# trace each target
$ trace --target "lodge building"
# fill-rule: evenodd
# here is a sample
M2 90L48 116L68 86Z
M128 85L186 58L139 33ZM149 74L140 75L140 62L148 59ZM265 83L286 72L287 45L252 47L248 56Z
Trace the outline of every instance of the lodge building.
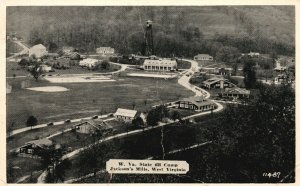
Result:
M194 97L184 98L176 102L175 103L176 107L180 109L185 109L197 111L207 111L212 110L216 108L216 106L213 102L209 100L205 100L203 97L198 96Z
M217 88L221 89L228 88L236 87L236 85L232 83L227 79L219 78L213 78L209 79L203 82L203 87L210 89L213 88Z
M177 62L175 60L165 59L146 59L143 64L143 66L144 70L155 71L172 71L177 69Z

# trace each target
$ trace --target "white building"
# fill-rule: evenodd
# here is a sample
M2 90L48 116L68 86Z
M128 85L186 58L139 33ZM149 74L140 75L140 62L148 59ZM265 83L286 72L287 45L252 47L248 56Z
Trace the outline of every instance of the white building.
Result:
M286 66L282 66L279 60L277 60L276 63L276 67L273 69L276 71L285 71L287 69Z
M175 60L165 59L146 59L143 64L143 66L144 70L157 71L167 71L176 70L177 68L177 62Z
M45 46L41 44L37 44L39 45L36 45L30 48L29 51L29 57L33 55L35 55L36 58L42 58L42 57L47 55L48 53L48 52Z
M195 56L194 55L194 60L199 61L213 61L213 57L207 54L199 54Z
M79 66L93 68L91 67L95 67L99 61L100 60L89 58L85 59L83 59L83 60L79 62Z
M247 54L249 55L247 56L255 57L259 57L260 53L252 52L251 52Z
M45 72L49 72L52 71L52 67L44 64L42 65L40 65L41 71Z
M138 112L135 110L126 109L118 108L115 114L114 115L116 119L121 120L128 122L130 122L138 116Z
M102 55L110 55L115 53L115 49L110 47L100 47L96 49L96 53Z

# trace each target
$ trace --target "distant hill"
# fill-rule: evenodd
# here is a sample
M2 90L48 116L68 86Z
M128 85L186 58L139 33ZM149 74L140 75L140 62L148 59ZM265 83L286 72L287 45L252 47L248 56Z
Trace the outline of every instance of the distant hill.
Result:
M15 31L27 40L32 44L39 38L45 42L59 48L63 45L70 45L81 48L86 46L85 50L90 51L99 46L112 46L116 48L121 52L137 52L142 45L143 35L143 28L146 20L153 20L153 30L155 38L155 46L163 38L180 41L183 45L187 45L188 42L202 39L213 39L220 35L226 35L234 37L238 37L263 38L275 42L294 47L295 33L295 8L292 6L213 6L195 6L191 7L7 7L7 32L11 32ZM160 46L156 46L158 50Z

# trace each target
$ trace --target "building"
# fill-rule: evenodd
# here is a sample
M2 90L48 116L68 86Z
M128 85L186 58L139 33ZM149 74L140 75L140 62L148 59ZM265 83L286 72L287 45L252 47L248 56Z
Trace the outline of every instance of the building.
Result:
M204 96L198 96L194 97L184 98L176 102L175 103L176 107L182 109L187 109L197 111L206 111L211 110L216 108L216 106L213 102L209 100L206 100L202 97Z
M281 72L286 70L288 68L286 66L282 66L279 60L277 60L276 63L276 68L275 66L274 71Z
M79 62L79 66L83 67L87 67L91 68L96 66L99 62L99 60L90 58L85 58L87 59L83 59L83 60Z
M213 61L213 57L207 54L199 54L195 56L194 55L194 60L199 61Z
M274 84L286 84L291 83L291 81L287 75L285 74L281 74L277 75L274 79Z
M48 52L45 46L41 44L37 44L39 45L36 45L30 48L29 51L29 57L33 56L33 55L37 58L41 58L47 55L48 53Z
M248 52L248 56L253 57L259 57L260 55L260 53L255 52L251 52L251 50L249 54Z
M175 60L165 59L145 59L143 66L144 70L155 71L173 71L177 69L177 62Z
M234 88L226 88L224 92L220 93L219 94L220 97L225 98L249 98L250 94L250 91L248 90L237 87L232 87Z
M209 79L203 82L203 86L206 88L210 89L213 88L221 88L219 89L230 88L235 87L236 85L232 83L227 79L221 78L212 78L210 79Z
M225 76L229 75L230 77L232 74L232 69L228 68L220 68L219 67L218 72L217 74Z
M73 47L67 46L63 46L62 50L64 55L69 55L75 51L75 48Z
M96 53L102 55L111 55L115 53L115 49L110 47L100 47L96 49Z
M116 119L121 120L128 122L133 122L131 121L139 116L139 115L137 111L136 110L132 110L128 109L118 108L115 114L114 115Z
M95 133L99 131L105 132L103 131L108 131L112 130L112 126L103 121L104 120L98 119L94 119L92 120L85 121L83 122L72 126L72 129L79 133L90 134Z
M49 149L49 147L53 145L53 142L50 140L46 138L44 138L42 139L36 140L28 142L24 145L25 146L20 147L19 152L19 156L26 157L39 158L43 153Z
M81 58L79 53L78 52L74 52L69 55L69 56L71 60L80 60L80 58Z
M42 66L41 64L39 68L41 68L41 71L46 72L53 72L54 71L51 66L50 66L43 64Z

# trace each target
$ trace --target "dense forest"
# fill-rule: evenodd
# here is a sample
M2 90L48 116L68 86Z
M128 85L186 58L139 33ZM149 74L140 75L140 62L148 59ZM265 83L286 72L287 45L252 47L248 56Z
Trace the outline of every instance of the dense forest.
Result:
M55 52L63 46L73 46L77 48L82 52L94 53L96 48L102 46L109 46L113 47L121 54L139 53L144 54L144 31L145 21L149 19L153 21L154 49L156 55L165 57L178 56L191 57L198 53L207 53L215 57L219 51L239 52L244 53L252 51L263 53L273 53L285 55L294 55L295 46L294 42L295 28L295 19L294 21L295 9L291 6L230 6L226 7L222 6L216 6L214 7L11 7L7 8L7 32L15 32L26 40L31 45L42 43L47 46L50 52Z

